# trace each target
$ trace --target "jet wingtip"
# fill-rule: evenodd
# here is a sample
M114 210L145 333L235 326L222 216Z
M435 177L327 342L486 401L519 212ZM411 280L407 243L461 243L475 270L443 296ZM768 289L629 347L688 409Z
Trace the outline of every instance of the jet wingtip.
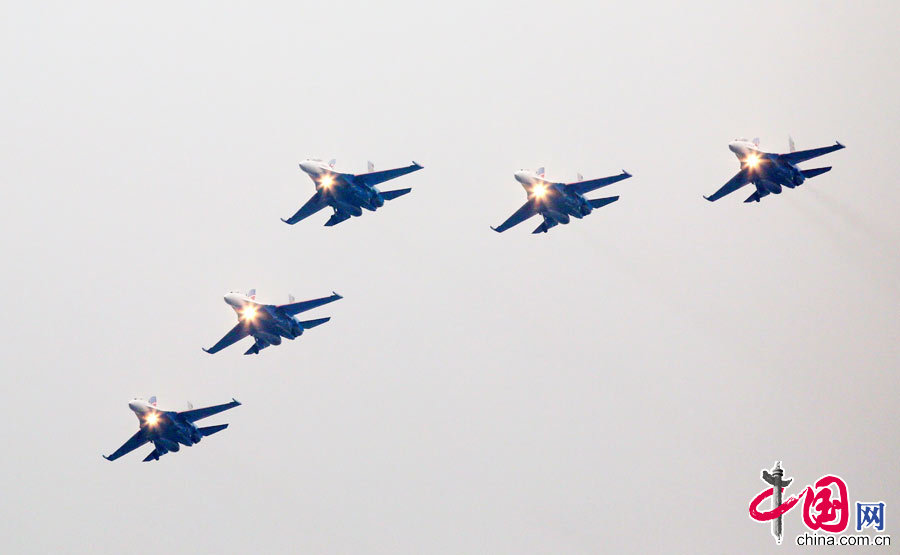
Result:
M422 169L425 167L415 161L412 161L413 166L414 166L418 169Z
M627 171L628 170L622 169L622 170L622 174L627 177L631 177L634 176Z
M101 455L105 460L109 461L111 460L108 456L104 455L101 454Z
M836 140L835 142L836 146L840 147L841 148L847 148L841 142Z
M703 198L708 201L711 202L713 202L713 198L712 200L711 198L704 195L703 194Z
M496 232L501 233L501 231L496 228L492 226L490 226L490 229Z
M209 350L205 348L202 348L201 346L201 350L206 353L209 354L211 354Z
M235 399L237 398L232 398L232 402L236 404L236 406L240 406L242 403Z
M343 299L343 296L339 294L338 294L334 291L332 291L332 296L337 298L335 299L338 300Z

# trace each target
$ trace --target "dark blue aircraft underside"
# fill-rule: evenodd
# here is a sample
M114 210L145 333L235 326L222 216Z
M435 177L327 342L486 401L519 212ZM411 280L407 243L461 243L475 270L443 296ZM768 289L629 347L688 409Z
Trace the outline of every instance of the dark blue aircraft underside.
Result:
M251 320L241 319L230 331L211 348L202 350L208 353L213 354L248 336L252 336L255 342L244 354L257 354L263 349L271 345L280 345L283 337L291 341L302 335L304 331L328 322L330 317L307 320L298 320L295 316L300 313L342 299L340 295L333 293L331 296L283 305L270 305L256 304L255 317Z
M324 226L333 226L350 218L361 216L363 209L374 211L383 206L386 201L395 199L410 192L411 188L399 189L387 191L379 191L376 185L421 169L422 166L414 162L411 166L361 174L334 173L331 177L334 181L327 187L317 186L316 192L291 218L281 220L292 225L314 214L328 206L333 209L333 213Z
M139 430L112 454L103 458L112 461L150 442L154 444L154 449L142 461L157 460L166 453L179 451L182 445L189 447L200 442L202 438L216 433L227 428L228 424L224 424L205 427L199 427L194 423L199 420L241 405L237 400L233 399L229 403L197 409L193 409L181 412L169 411L154 411L155 422L149 423L146 418L141 421Z
M801 185L808 179L822 174L831 170L831 166L804 170L797 167L798 163L845 148L841 143L837 142L832 146L780 154L766 153L759 153L753 164L742 162L740 171L716 192L704 199L712 202L738 190L745 185L752 184L757 189L743 202L760 202L761 198L770 194L780 194L784 188L792 189Z
M545 233L558 224L568 224L572 218L580 219L592 213L594 209L602 207L618 200L619 196L591 199L587 199L584 195L599 188L627 179L633 175L623 170L621 174L603 178L566 184L546 182L544 192L540 197L529 192L529 198L518 210L498 227L492 229L497 232L502 232L538 214L542 216L543 222L532 233Z

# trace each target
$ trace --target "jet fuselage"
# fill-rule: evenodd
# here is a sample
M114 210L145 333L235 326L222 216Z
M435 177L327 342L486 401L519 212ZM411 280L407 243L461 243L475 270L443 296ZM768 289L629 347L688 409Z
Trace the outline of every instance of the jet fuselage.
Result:
M304 328L299 319L293 316L286 314L275 305L265 305L257 303L252 299L241 293L231 292L224 296L225 302L234 309L240 320L249 326L249 334L255 339L255 343L248 353L255 354L261 349L271 345L280 345L283 337L292 341L304 333Z
M795 165L763 152L752 142L738 139L729 143L728 147L737 157L741 163L741 167L748 170L750 177L750 182L756 187L756 191L750 200L757 200L769 194L781 194L783 187L792 188L803 184L806 179L801 170Z
M559 184L549 182L539 175L530 171L522 170L514 174L515 178L527 190L529 200L535 204L535 209L544 218L543 230L546 230L558 224L569 224L571 216L580 219L592 212L593 208L584 195L578 193Z
M322 161L309 159L299 163L300 167L314 182L317 191L324 196L329 205L341 211L357 216L361 215L363 208L373 211L384 205L385 200L378 188L357 181L354 175L335 172L331 166Z
M177 412L159 410L156 406L141 399L134 399L128 404L139 420L141 429L146 435L149 441L153 443L157 451L157 456L170 452L176 452L180 450L180 445L189 446L199 443L203 436L196 425L180 416Z

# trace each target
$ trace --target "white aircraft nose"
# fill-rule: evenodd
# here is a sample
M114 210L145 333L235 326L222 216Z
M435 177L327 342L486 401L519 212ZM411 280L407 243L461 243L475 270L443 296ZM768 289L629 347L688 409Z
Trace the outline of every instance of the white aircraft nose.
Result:
M140 400L135 399L129 402L128 405L131 410L136 413L140 413L144 411L144 406Z
M231 306L236 308L241 306L241 302L238 296L232 293L224 295L224 301Z
M740 141L732 141L728 146L731 151L740 157L747 155L752 149L747 143Z
M317 168L316 164L310 161L304 161L300 163L300 168L305 172L309 174L313 174L317 173Z
M523 171L519 171L514 174L515 179L521 183L526 184L530 183L531 179L527 172Z

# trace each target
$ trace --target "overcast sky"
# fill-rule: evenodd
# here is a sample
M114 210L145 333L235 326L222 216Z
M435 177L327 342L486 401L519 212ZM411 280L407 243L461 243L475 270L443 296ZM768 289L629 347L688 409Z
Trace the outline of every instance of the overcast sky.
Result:
M263 552L362 553L759 552L775 548L768 526L748 519L748 501L765 487L759 471L781 458L797 489L830 472L848 481L851 501L886 501L888 533L900 534L897 432L900 308L897 152L900 82L897 2L646 3L522 3L410 1L350 4L328 2L237 6L220 3L7 3L0 19L0 166L2 170L2 286L11 310L0 323L3 400L0 515L0 550L7 552ZM414 192L331 229L325 211L292 227L282 224L315 190L296 164L305 157L337 158L339 171L363 172L369 159L381 170L418 161L425 169L391 183ZM718 190L740 167L726 144L737 136L760 137L764 151L786 151L789 133L801 149L843 142L848 148L804 165L834 170L778 197L744 205L746 189L710 205L700 197ZM630 171L635 176L592 196L620 195L620 201L542 236L531 235L536 219L500 235L490 232L526 200L513 172L540 166L563 182ZM213 356L202 353L236 323L222 294L254 287L264 302L314 298L336 291L346 298L306 314L332 321L257 357L243 356L249 339ZM149 445L113 463L102 460L138 429L126 401L155 394L173 410L240 399L245 405L204 422L232 424L226 431L151 465L140 463ZM797 509L786 517L786 552L804 528Z

